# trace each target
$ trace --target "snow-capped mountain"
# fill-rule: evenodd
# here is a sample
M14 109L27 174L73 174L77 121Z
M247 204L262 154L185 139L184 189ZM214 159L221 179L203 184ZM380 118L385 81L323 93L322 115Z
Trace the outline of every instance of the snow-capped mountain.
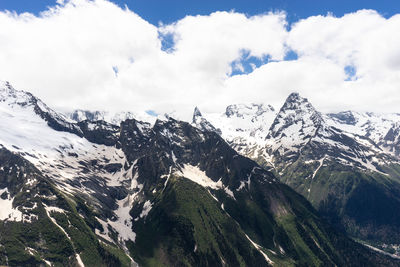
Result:
M149 123L127 118L117 125L98 119L73 122L51 109L29 93L16 90L7 83L2 83L0 91L0 226L0 265L26 265L131 266L137 263L144 266L152 264L173 266L181 264L223 266L261 266L318 262L334 265L352 265L352 256L357 255L358 263L395 266L396 261L373 252L333 230L321 220L305 199L278 181L272 173L262 168L253 161L238 154L214 131L203 131L187 123L170 118ZM245 115L254 118L253 124L261 123L266 113L274 111L268 111ZM228 112L226 118L242 116ZM248 110L260 110L253 105ZM201 114L196 112L196 121Z
M235 104L227 107L225 112L221 114L217 113L208 113L203 116L197 108L195 109L192 124L201 129L214 131L218 133L237 151L241 154L258 160L266 165L270 162L270 158L268 154L266 154L264 148L266 144L265 135L272 123L276 115L276 111L271 105L255 104Z
M360 168L377 172L381 172L378 165L385 165L398 160L387 153L365 134L361 131L345 131L344 127L339 128L336 121L332 122L331 116L323 115L315 109L307 99L302 97L298 93L293 93L287 99L277 115L271 127L268 132L266 149L272 156L273 164L277 166L277 171L281 172L286 167L300 158L305 162L333 160L341 164ZM373 134L377 136L377 130ZM372 135L372 129L369 133Z
M219 134L220 135L222 135L222 131L220 129L216 129L210 122L203 117L198 107L195 107L192 120L192 124L199 128L200 129L207 131L215 132Z
M307 99L302 97L297 93L292 93L286 100L281 109L277 113L270 105L252 104L247 105L243 104L228 106L224 114L203 114L196 108L193 117L192 124L201 129L217 132L238 152L255 160L265 166L273 166L277 163L284 162L284 167L290 162L295 162L301 155L305 161L321 161L330 157L343 164L354 165L360 168L380 172L375 166L399 161L395 156L395 148L390 148L390 141L385 139L389 131L400 118L400 114L385 114L350 112L351 111L337 113L323 114L317 111ZM306 147L313 147L312 152L307 160L303 157Z
M39 99L35 97L28 92L16 90L7 82L0 81L0 101L3 107L2 112L7 113L12 116L8 111L6 107L11 108L15 107L21 110L21 114L23 110L29 109L31 111L28 113L34 113L47 122L47 124L56 130L70 132L81 136L82 134L81 130L63 115L52 110L44 103ZM21 107L25 107L27 109L21 109Z
M320 113L315 110L313 106L309 103L307 99L303 98L297 93L292 93L287 99L275 118L271 126L267 132L266 138L268 147L270 147L270 153L289 158L295 155L313 138L320 132L322 134L326 134L327 129L326 128L324 122Z
M202 114L196 109L192 124L201 129L219 132L230 145L241 154L253 159L266 168L274 171L281 180L305 196L332 223L354 236L384 246L396 246L400 224L396 222L400 219L393 215L393 210L400 212L400 175L398 171L400 160L399 156L400 146L400 114L361 113L348 111L344 112L324 114L316 110L310 102L296 93L291 93L277 113L267 106L257 105L230 105L225 114ZM379 200L372 201L373 196L379 196Z
M102 120L117 126L123 121L130 119L134 119L147 122L154 124L157 118L157 116L150 115L145 112L138 112L122 111L118 112L98 111L94 111L84 110L78 109L66 114L68 118L75 122L79 122L87 120L90 121L98 121Z
M381 143L387 134L390 129L396 123L400 121L400 114L396 113L383 114L368 112L360 113L362 112L344 111L346 112L332 113L326 114L327 120L331 125L344 131L348 132L362 136L368 137L377 144Z

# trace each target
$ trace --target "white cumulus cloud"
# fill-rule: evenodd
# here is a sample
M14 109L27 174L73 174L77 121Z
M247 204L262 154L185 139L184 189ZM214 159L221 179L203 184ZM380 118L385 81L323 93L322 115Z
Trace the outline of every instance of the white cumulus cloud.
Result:
M197 105L208 111L222 111L227 104L245 102L260 102L272 104L277 108L291 91L297 91L307 97L319 108L324 111L349 109L379 111L397 111L400 98L400 14L386 19L373 10L363 10L340 17L330 15L309 17L288 26L284 12L261 14L253 17L234 12L216 12L206 16L188 16L170 25L152 25L127 8L122 8L105 0L71 0L58 2L55 6L37 16L27 13L0 12L0 79L10 81L17 88L30 91L55 108L68 109L76 108L141 111L150 109L160 113L175 111L180 117L189 118L193 107ZM232 76L233 69L244 70L243 62L250 58L266 58L270 61L257 67L253 62L248 63L251 72ZM287 61L284 56L290 51L297 53L298 59ZM162 45L166 36L173 40L172 46L167 49ZM355 72L349 74L344 70L351 68Z

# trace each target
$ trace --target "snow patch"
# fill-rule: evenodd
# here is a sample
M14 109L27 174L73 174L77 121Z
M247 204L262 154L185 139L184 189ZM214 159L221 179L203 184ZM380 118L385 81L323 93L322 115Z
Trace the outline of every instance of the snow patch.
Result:
M75 254L76 258L77 261L79 266L82 267L86 266L84 265L82 260L81 259L80 255L79 254Z
M208 177L204 171L200 170L200 168L196 166L193 166L188 164L184 164L183 167L178 175L180 175L204 187L208 187L214 189L219 189L223 188L223 185L221 180L215 182L210 178Z
M262 251L262 247L254 242L254 241L250 239L250 238L246 233L245 235L247 238L251 243L264 257L267 262L272 265L274 263L267 255L267 254Z
M63 209L56 207L50 206L46 206L44 203L45 208L47 212L55 212L64 213L67 212Z
M245 186L246 182L242 181L240 181L240 186L235 190L238 191L242 190Z
M207 176L205 172L201 170L198 166L193 166L188 164L184 164L183 167L179 173L178 171L178 175L182 176L206 188L210 188L215 190L222 189L231 198L236 200L233 192L228 187L224 186L221 179L220 179L216 182Z
M71 240L71 239L67 232L58 224L54 218L50 216L50 213L48 208L46 207L45 206L46 213L48 217L53 223L55 225L62 231L69 240Z
M326 156L323 157L323 158L319 160L319 165L315 171L314 172L312 176L312 178L313 180L319 170L323 165L324 161L326 158Z
M101 230L95 229L95 233L111 243L114 243L114 241L109 237L108 232L109 234L108 226L107 222L104 221L97 217L95 217L100 223L102 226L104 231L102 232L99 231Z
M146 218L146 217L152 208L152 205L150 201L148 200L144 203L143 208L143 209L140 215L140 218Z
M132 208L133 202L135 198L135 195L128 195L127 197L121 200L117 201L118 206L118 210L114 211L117 217L117 221L112 221L108 219L107 223L118 232L119 236L119 240L121 243L124 241L130 240L135 241L136 235L133 231L132 228L132 219L129 213L130 209Z
M22 219L22 212L17 209L18 208L13 208L12 204L14 199L15 198L11 198L7 188L5 188L0 190L0 195L1 195L6 192L7 194L7 198L5 199L0 198L0 220L19 221L23 220Z
M231 198L236 200L234 194L228 187L224 187L224 190L227 195L231 197Z

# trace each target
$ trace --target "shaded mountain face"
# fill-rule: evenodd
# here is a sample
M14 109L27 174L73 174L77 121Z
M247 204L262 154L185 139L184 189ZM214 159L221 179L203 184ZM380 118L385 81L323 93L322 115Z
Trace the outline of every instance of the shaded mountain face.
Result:
M392 124L392 126L388 131L384 137L383 140L380 140L379 144L390 152L394 154L395 156L400 157L400 122L397 122Z
M0 190L1 194L0 233L0 264L13 266L49 264L62 265L111 266L127 266L138 263L144 266L164 265L175 266L216 266L319 265L323 264L343 266L376 265L395 266L399 262L378 254L356 243L329 227L303 197L276 179L273 173L262 168L255 162L240 155L216 133L198 129L187 123L172 119L156 121L154 125L132 119L125 120L118 126L102 121L85 121L74 123L62 120L78 133L61 129L48 122L62 117L49 109L47 114L56 114L55 118L44 118L35 111L36 104L18 101L27 93L9 88L0 105L1 123L5 125L0 132Z
M264 137L264 142L257 149L257 153L245 153L252 147L244 142L245 149L240 149L236 146L232 145L238 152L255 160L265 168L274 172L280 180L293 188L305 197L332 223L338 228L345 230L351 235L363 240L367 240L376 244L397 244L400 237L399 219L398 215L400 211L399 192L399 128L396 123L400 118L399 114L387 114L359 113L350 111L331 114L323 114L317 111L308 100L293 92L287 99L267 129L259 133ZM224 129L220 121L215 121L213 127ZM248 133L254 129L250 123L248 128L242 132ZM209 119L205 114L204 120ZM250 139L249 135L243 138Z

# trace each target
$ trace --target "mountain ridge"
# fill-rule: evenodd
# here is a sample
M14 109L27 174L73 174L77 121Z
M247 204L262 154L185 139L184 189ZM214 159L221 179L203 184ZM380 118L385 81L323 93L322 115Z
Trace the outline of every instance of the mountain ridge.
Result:
M396 262L359 245L329 227L304 198L279 181L272 172L262 168L255 162L240 155L215 132L199 130L190 124L170 118L156 121L153 125L133 119L124 120L118 127L103 121L85 121L71 124L81 131L81 136L56 127L35 112L35 105L11 105L6 101L0 102L2 123L9 124L9 128L0 131L0 143L5 148L1 151L10 162L3 160L0 175L4 199L11 199L3 192L12 192L12 182L26 174L24 164L31 164L44 183L29 182L23 179L19 184L32 185L12 201L12 209L22 211L28 208L29 212L38 216L25 223L17 220L7 219L0 227L2 233L10 231L8 226L29 231L11 231L7 240L0 239L3 249L0 254L0 263L17 265L30 263L34 265L49 264L121 265L126 266L138 263L145 266L157 264L176 265L197 265L201 264L217 266L242 264L246 266L310 264L355 265L359 263L387 264L395 266ZM46 234L46 229L50 229L64 247L56 246L57 251L40 251L39 236ZM34 232L34 239L24 236L25 232ZM6 164L19 167L13 173ZM36 191L42 192L35 198L28 197ZM52 241L46 240L47 248Z

